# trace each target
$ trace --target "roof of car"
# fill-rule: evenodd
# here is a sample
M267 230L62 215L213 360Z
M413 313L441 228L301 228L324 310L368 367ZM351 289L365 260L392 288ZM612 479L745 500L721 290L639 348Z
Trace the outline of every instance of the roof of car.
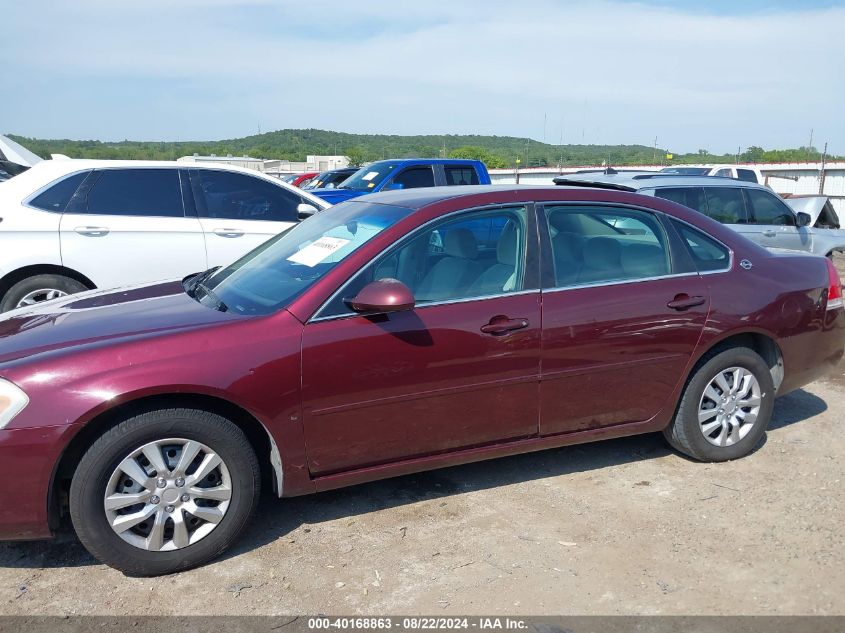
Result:
M81 171L95 169L136 168L158 168L216 170L236 172L271 181L285 188L290 189L316 203L319 208L325 208L328 204L309 192L298 189L278 178L273 177L258 171L224 163L204 163L200 164L174 161L122 160L87 159L54 159L43 160L21 174L4 183L4 191L20 190L22 192L31 191L66 175Z
M635 174L629 173L609 174L599 173L567 174L556 177L554 181L557 185L588 186L634 192L638 190L673 187L714 186L731 186L736 187L766 189L763 185L731 178L712 176L681 175L656 172L642 172Z
M348 202L373 203L416 209L447 200L472 197L487 194L505 194L497 196L497 204L505 203L508 197L512 197L514 203L526 202L535 198L538 192L546 192L540 199L552 199L556 192L566 191L583 191L592 189L595 193L601 191L603 187L577 186L573 187L541 185L530 185L499 184L495 185L477 185L445 186L407 189L373 193L365 196L354 198Z

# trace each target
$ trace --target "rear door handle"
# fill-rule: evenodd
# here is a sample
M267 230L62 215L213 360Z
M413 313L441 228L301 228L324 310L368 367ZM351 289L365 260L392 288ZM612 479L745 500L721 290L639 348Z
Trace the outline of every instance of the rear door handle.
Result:
M74 231L79 234L84 236L95 237L101 237L109 234L110 230L106 227L100 227L82 226L80 227L75 227Z
M673 300L667 303L667 307L681 311L704 304L706 300L706 298L702 296L690 296L685 293L682 293L675 296Z
M481 332L488 334L499 335L505 334L511 331L526 328L529 324L529 320L522 318L518 318L512 319L503 315L497 315L492 318L488 324L484 325L480 328Z
M770 230L765 230L762 232L763 236L773 238L777 236L777 232L774 230L768 229Z
M245 232L239 229L223 228L216 228L212 230L214 234L222 237L231 238L235 238L243 236Z

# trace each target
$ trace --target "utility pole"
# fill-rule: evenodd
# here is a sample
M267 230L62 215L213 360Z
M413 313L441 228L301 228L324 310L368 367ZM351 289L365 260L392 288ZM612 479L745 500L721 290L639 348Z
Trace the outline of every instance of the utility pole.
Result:
M814 130L811 127L809 139L809 143L807 148L807 152L808 162L811 160L813 143Z
M658 138L659 137L655 136L654 143L653 160L653 164L656 164L656 158L657 150Z
M827 141L824 146L824 150L821 158L820 173L819 191L819 195L824 195L824 190L826 174L825 171L826 167L825 162L826 164L827 146Z
M547 115L548 114L544 113L543 134L543 143L545 146L546 142L546 133L547 119Z
M562 116L561 120L560 141L559 143L560 155L558 167L559 167L559 174L562 174L563 160L564 129L564 121Z

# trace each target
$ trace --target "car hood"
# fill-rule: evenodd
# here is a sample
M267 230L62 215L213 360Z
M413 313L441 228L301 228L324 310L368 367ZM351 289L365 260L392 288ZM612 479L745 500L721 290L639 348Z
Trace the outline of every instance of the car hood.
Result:
M180 280L152 285L137 286L107 291L93 291L44 303L30 308L23 308L0 315L0 364L52 351L86 347L117 339L134 340L231 321L242 317L218 311L202 305L186 294Z
M338 203L364 195L367 193L348 189L315 189L307 191L333 205Z

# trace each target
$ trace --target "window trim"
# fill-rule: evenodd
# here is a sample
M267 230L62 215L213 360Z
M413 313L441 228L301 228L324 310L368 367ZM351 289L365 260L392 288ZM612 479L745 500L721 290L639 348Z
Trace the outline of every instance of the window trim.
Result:
M534 258L530 256L532 249L530 235L536 228L535 222L536 214L535 203L531 201L521 203L500 203L467 209L460 209L434 218L417 227L412 231L377 254L346 280L322 302L305 324L362 316L366 316L353 311L344 314L320 316L320 313L366 270L378 260L393 250L401 247L414 239L428 227L459 215L471 213L493 211L525 206L526 221L523 259L524 267L522 277L523 286L530 285L538 287L530 288L523 287L520 291L428 302L420 305L415 305L414 310L437 306L533 293L541 291L540 284L527 284L528 268Z
M64 174L42 186L34 192L25 197L20 203L28 209L44 213L57 214L62 215L68 207L78 191L83 187L93 170L89 167ZM65 206L61 211L44 209L33 206L31 202L36 198L49 189L63 181L81 173L86 173L86 175L69 198Z

